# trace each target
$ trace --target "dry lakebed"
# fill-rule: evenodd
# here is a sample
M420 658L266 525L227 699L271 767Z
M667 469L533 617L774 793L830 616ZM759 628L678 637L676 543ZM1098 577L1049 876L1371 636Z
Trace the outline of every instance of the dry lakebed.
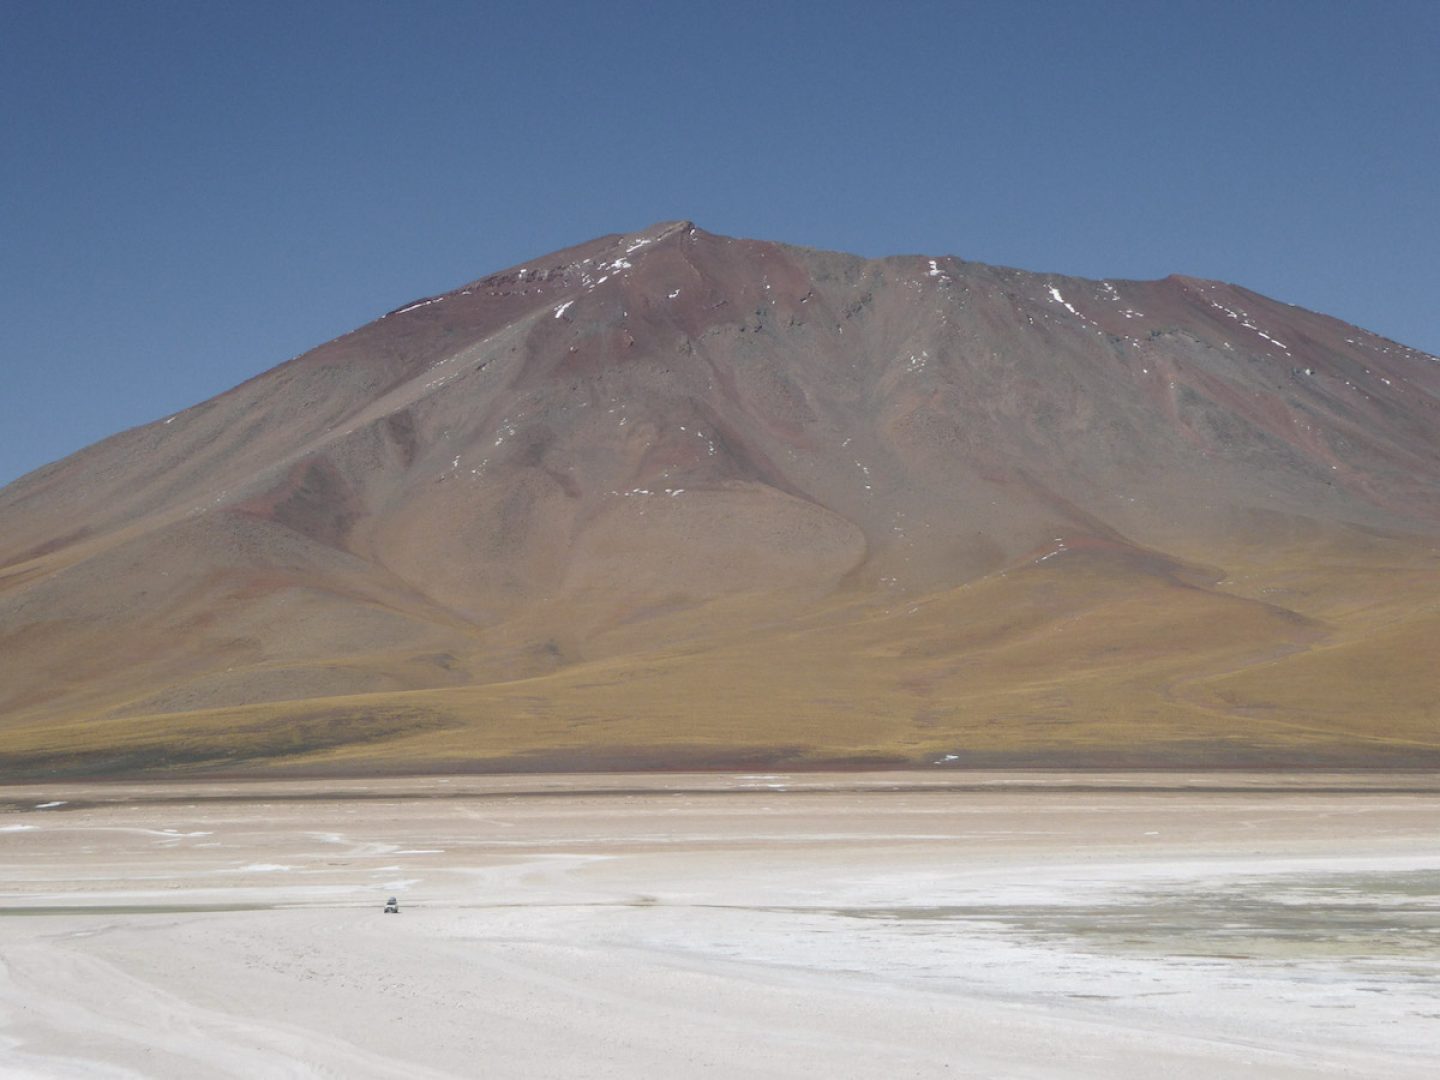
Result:
M404 779L35 784L0 788L0 1071L5 1077L1196 1077L1434 1077L1440 1057L1440 778L1433 774L935 773L425 777Z

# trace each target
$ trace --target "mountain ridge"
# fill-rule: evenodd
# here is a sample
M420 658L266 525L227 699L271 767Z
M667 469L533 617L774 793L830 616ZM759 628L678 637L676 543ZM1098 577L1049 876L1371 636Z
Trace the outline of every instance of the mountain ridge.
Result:
M411 302L188 410L112 437L0 489L1 768L124 771L131 742L183 768L508 768L538 758L571 763L676 760L949 761L1276 760L1392 763L1439 750L1418 654L1392 718L1305 726L1316 707L1284 658L1362 648L1375 626L1402 626L1405 655L1422 652L1440 522L1440 362L1375 335L1232 285L1175 275L1152 282L1079 279L921 255L872 259L710 234L682 220L591 240ZM1148 673L1132 686L1105 656L1039 650L990 623L965 594L983 587L1054 637L1067 610L1120 657L1150 656ZM890 665L868 663L910 636L893 612L918 604L949 611L930 644ZM338 709L324 736L284 743L286 724ZM1202 647L1185 670L1186 646L1148 647L1180 626ZM790 630L817 620L829 651L793 638ZM226 746L221 714L259 735ZM1093 716L1126 715L1118 742ZM424 722L380 724L424 702ZM545 690L517 702L513 685L538 678ZM679 709L686 681L711 703ZM861 701L872 725L840 723ZM814 685L822 672L847 690L834 696ZM749 655L749 637L770 642L774 655ZM980 671L983 694L958 676Z

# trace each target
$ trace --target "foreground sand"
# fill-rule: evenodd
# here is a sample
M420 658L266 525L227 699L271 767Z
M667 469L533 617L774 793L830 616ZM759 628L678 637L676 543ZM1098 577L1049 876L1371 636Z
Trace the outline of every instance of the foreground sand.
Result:
M959 1077L1432 1077L1440 1051L1440 780L1435 777L877 775L829 776L529 777L122 786L73 784L0 789L0 1073L8 1077ZM391 893L403 903L398 918L379 910Z

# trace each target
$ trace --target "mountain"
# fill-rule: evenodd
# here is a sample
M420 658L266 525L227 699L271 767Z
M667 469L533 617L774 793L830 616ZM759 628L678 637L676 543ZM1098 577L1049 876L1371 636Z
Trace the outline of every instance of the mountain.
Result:
M277 772L923 765L1432 767L1440 763L1440 679L1433 673L1440 609L1440 361L1373 334L1228 284L1187 278L1098 282L915 255L874 260L710 234L684 221L593 241L416 301L184 412L110 438L0 490L0 768L6 776L137 773L157 769Z

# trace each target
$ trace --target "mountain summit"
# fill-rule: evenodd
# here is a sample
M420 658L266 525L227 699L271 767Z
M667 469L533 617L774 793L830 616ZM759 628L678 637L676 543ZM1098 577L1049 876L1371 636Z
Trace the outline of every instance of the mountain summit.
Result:
M337 771L859 765L1440 765L1434 650L1440 620L1440 360L1332 319L1211 280L1092 281L916 255L875 260L717 235L679 221L592 241L412 303L191 409L113 437L0 490L0 767L7 776L133 772L162 768Z

